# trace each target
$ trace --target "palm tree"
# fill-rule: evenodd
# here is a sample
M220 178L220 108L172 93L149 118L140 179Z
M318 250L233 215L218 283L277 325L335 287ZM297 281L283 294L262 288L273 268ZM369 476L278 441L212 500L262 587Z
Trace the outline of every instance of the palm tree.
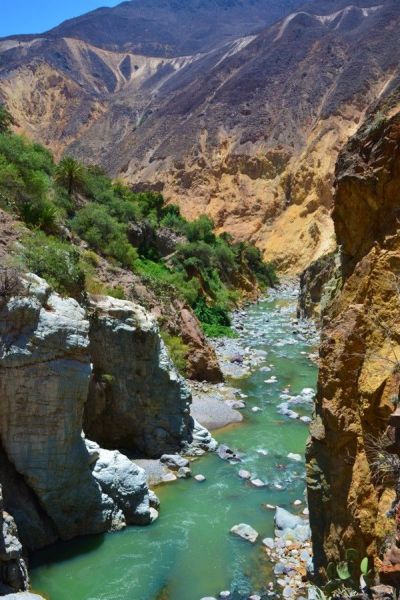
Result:
M71 157L66 157L59 162L55 172L55 181L67 190L69 196L71 197L74 192L82 191L85 187L86 182L85 169L83 165Z
M0 104L0 134L6 133L9 132L11 126L16 125L16 123L13 117L6 107L6 106Z

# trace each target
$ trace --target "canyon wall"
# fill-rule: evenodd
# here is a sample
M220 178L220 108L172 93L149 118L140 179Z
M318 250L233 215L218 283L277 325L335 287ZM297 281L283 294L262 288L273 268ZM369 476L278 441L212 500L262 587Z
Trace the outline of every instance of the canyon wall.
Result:
M399 224L400 196L400 94L398 90L368 115L366 122L340 153L336 169L333 219L340 252L340 265L335 277L342 282L323 315L316 411L307 452L307 485L314 550L314 559L317 572L331 561L343 560L345 549L356 548L361 556L368 555L375 561L375 567L381 568L380 560L396 538L396 525L390 511L395 495L396 476L385 471L385 443L389 416L398 400L400 380L398 374L400 347L399 310L400 242Z
M71 298L64 298L53 292L45 281L33 275L18 276L11 270L3 269L0 296L0 474L2 489L0 508L4 539L0 539L0 580L6 592L27 588L28 580L24 552L76 536L120 529L128 524L149 524L153 518L156 499L147 486L145 472L115 448L126 446L145 456L160 456L164 451L177 452L192 445L209 447L214 443L209 433L197 425L190 416L191 394L186 384L173 367L159 334L155 320L138 305L109 298L95 298L84 308ZM108 449L101 448L97 441L106 443Z

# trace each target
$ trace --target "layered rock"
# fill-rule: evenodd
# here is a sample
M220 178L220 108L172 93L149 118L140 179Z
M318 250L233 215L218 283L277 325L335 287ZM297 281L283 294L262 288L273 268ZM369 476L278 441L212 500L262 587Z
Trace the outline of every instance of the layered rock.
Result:
M150 505L144 472L118 452L109 452L93 446L81 436L84 405L87 399L91 369L89 350L89 324L84 311L75 300L62 298L52 292L44 281L34 276L30 276L23 281L23 290L16 296L2 299L0 310L0 432L4 455L0 462L3 485L10 486L4 493L5 505L15 507L14 515L22 538L28 548L36 548L52 542L57 538L67 539L77 535L96 533L123 527L127 523L150 523Z
M399 394L398 358L400 354L399 304L398 285L400 274L400 235L398 227L400 175L400 92L396 93L369 115L365 124L343 150L337 163L335 201L333 216L338 243L341 249L341 275L344 283L327 309L323 322L316 412L307 453L307 481L315 565L318 571L329 561L343 559L345 548L356 548L362 557L367 554L377 560L381 550L390 545L396 534L394 520L388 516L395 493L392 486L399 474L385 471L385 443L388 420Z
M84 428L89 437L108 447L120 447L127 448L145 456L158 457L162 454L176 452L182 447L182 443L191 439L190 403L192 393L173 365L161 340L156 322L142 307L131 302L109 298L104 298L91 303L92 312L90 328L90 352L93 363L93 376L85 409Z

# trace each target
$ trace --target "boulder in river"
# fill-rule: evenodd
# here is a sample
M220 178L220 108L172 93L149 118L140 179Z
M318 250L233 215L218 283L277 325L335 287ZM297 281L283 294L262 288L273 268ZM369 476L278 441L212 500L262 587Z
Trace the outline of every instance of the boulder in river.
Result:
M292 529L296 527L305 523L305 520L297 516L292 514L288 511L280 507L276 507L275 522L277 528L282 530L287 529Z
M240 538L251 543L255 543L258 538L258 532L253 528L250 525L242 523L234 526L231 528L230 532Z

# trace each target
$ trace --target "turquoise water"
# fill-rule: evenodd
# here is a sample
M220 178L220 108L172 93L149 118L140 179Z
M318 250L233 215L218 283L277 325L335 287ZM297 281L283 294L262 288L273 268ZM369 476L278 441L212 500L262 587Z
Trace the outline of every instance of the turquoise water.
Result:
M74 540L45 550L33 557L31 575L33 589L53 600L199 600L206 596L217 596L220 591L230 589L237 599L246 598L249 592L264 592L271 575L260 540L273 534L273 513L265 504L280 505L294 512L293 500L304 500L304 464L288 459L288 452L303 454L308 428L306 424L279 414L277 407L283 400L279 397L285 387L290 386L291 394L299 393L303 388L315 387L317 369L306 356L313 348L310 341L294 333L295 327L291 321L295 311L295 299L288 294L264 301L248 309L243 334L245 345L267 352L263 362L252 375L233 383L247 396L244 423L217 432L215 438L244 454L242 464L232 465L213 455L208 455L193 463L192 472L206 475L206 481L182 480L157 489L162 504L159 520L149 527L131 527L119 533ZM231 526L242 522L250 524L260 533L259 543L251 545L229 535ZM247 469L267 483L267 487L257 489L238 477L239 468ZM311 403L293 407L301 415L311 415ZM276 383L264 383L272 375L277 377ZM252 406L263 408L262 412L251 413ZM272 364L270 373L262 369Z

